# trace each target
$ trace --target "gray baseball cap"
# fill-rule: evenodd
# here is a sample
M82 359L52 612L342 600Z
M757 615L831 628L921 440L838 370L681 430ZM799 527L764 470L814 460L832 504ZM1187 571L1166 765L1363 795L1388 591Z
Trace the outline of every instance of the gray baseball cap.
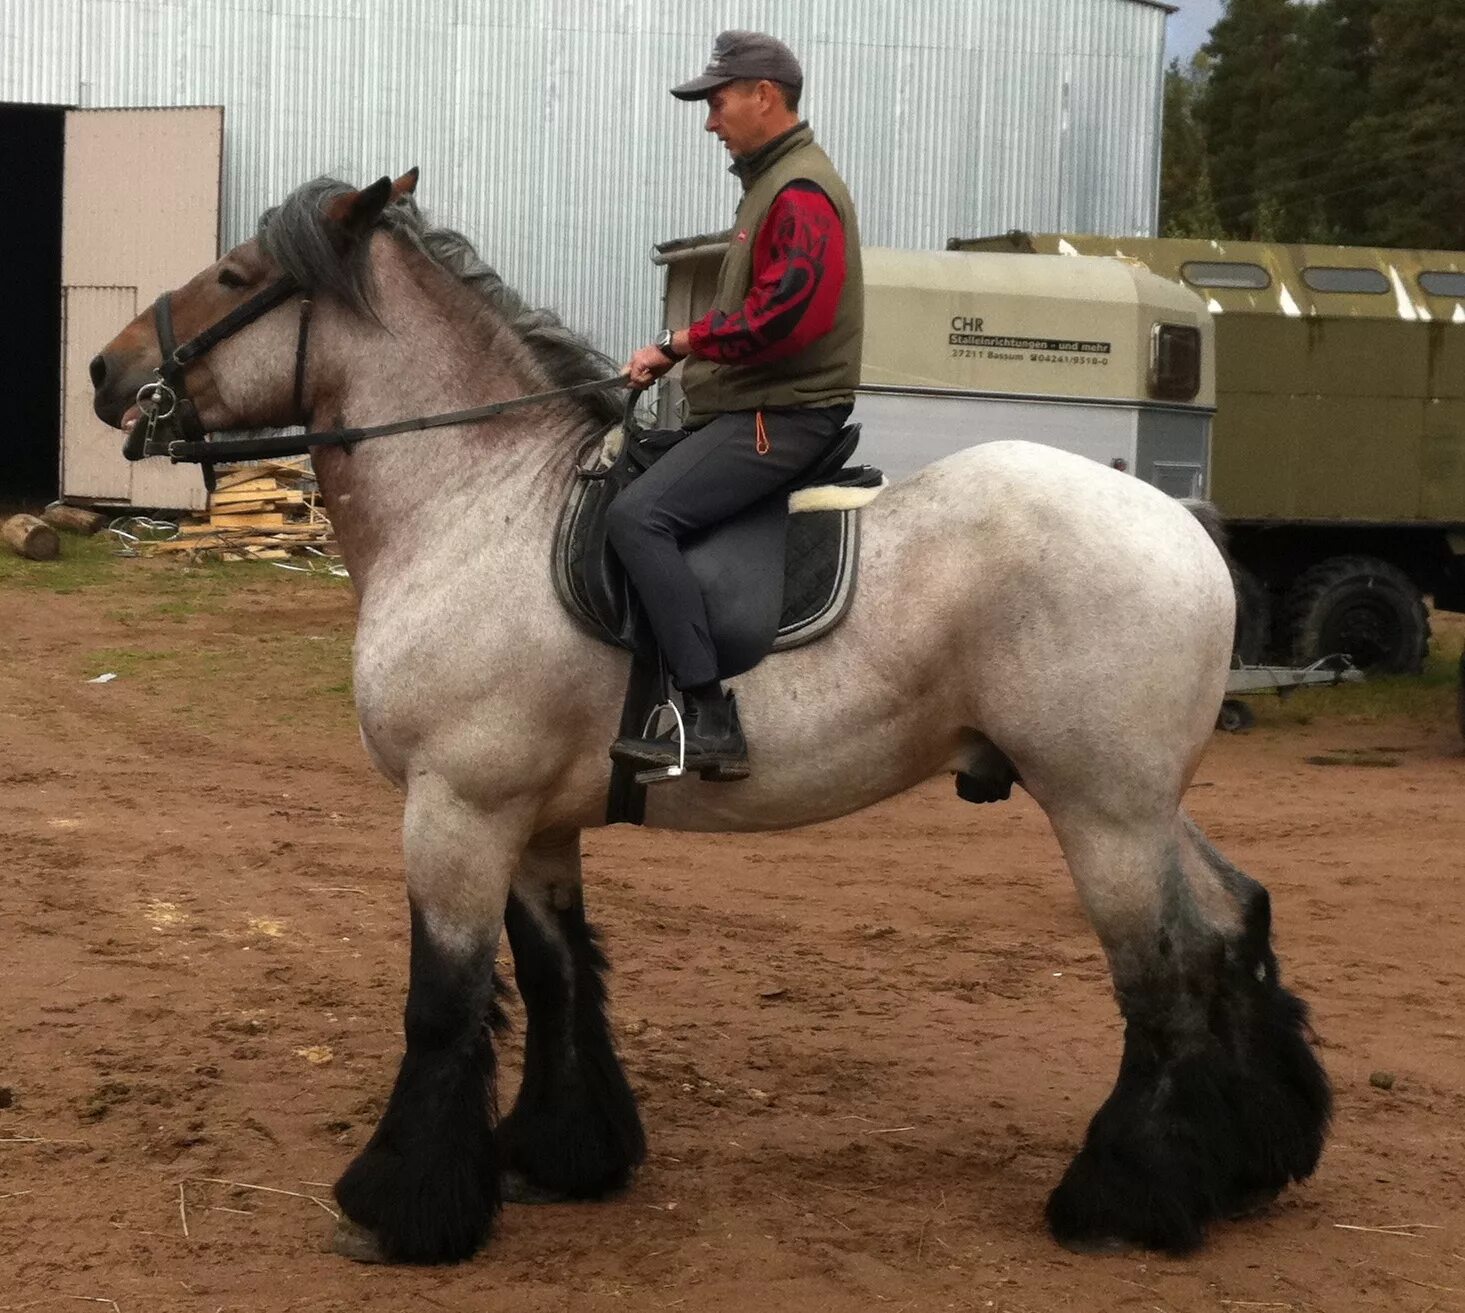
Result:
M705 99L715 90L733 81L743 79L768 79L797 89L802 86L803 74L796 57L784 43L765 33L743 30L729 30L721 33L716 39L710 61L703 74L671 89L671 95L686 101Z

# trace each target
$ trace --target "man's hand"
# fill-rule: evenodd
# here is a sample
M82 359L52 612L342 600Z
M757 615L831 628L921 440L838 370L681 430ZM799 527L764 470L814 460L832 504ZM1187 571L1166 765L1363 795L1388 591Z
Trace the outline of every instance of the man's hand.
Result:
M676 362L671 360L655 344L641 347L633 353L623 372L629 376L630 387L636 390L643 390L649 387L660 377L674 367Z

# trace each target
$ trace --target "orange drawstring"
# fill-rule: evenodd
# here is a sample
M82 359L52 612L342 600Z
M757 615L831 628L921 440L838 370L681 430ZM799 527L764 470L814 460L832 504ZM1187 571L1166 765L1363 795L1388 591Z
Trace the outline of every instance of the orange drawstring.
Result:
M764 421L763 412L760 410L755 412L756 418L755 422L756 436L755 449L759 455L767 455L771 449Z

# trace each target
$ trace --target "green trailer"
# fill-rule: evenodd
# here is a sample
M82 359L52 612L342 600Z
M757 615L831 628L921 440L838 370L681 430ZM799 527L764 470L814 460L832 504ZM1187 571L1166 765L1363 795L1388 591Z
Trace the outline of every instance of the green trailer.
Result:
M1465 253L1166 239L1015 233L948 244L955 251L1127 257L1199 293L1216 319L1217 376L1209 493L1225 515L1235 556L1243 567L1243 655L1252 661L1276 657L1305 665L1333 653L1345 653L1361 666L1380 671L1416 671L1422 666L1428 640L1426 596L1442 611L1465 611Z

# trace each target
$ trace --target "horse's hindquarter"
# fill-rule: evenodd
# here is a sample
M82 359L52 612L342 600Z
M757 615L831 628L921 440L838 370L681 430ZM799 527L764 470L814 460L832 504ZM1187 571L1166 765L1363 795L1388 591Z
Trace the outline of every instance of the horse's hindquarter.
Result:
M944 770L962 769L985 738L999 745L1038 793L1068 787L1067 773L1091 769L1097 753L1112 760L1116 787L1140 786L1178 795L1209 733L1224 685L1233 625L1231 583L1222 558L1191 514L1152 487L1078 457L1027 443L1000 443L961 452L892 487L863 513L860 573L852 613L835 633L819 643L771 658L735 682L753 764L751 780L733 785L669 784L652 789L647 822L672 828L760 829L807 823L857 810Z

